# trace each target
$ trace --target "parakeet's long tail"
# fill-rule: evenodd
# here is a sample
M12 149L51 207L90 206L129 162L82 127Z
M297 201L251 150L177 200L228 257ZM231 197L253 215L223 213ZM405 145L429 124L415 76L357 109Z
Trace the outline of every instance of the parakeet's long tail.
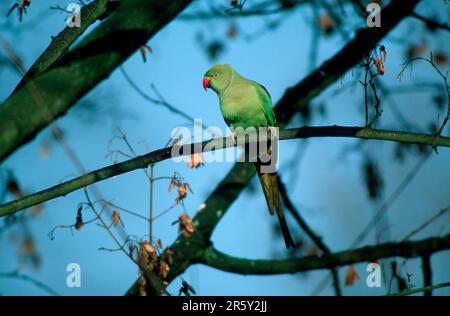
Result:
M285 244L287 249L295 247L295 244L290 233L286 220L284 216L283 210L281 202L276 173L260 173L260 164L255 163L256 168L258 172L259 179L266 199L270 214L273 215L276 211L279 222L280 227L284 238Z

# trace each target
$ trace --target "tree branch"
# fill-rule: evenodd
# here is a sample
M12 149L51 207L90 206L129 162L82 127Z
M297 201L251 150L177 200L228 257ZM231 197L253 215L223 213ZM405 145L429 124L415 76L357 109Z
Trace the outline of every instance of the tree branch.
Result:
M52 288L46 284L28 275L21 273L17 270L10 272L0 272L0 278L14 278L22 280L30 283L43 290L49 294L50 295L55 296L59 296L59 294Z
M406 17L411 15L415 7L421 0L411 0L403 1L394 0L382 10L381 14L383 18L382 28L363 28L358 30L355 37L351 40L336 54L294 87L288 89L277 105L275 109L277 120L281 123L286 124L292 117L297 112L308 104L310 100L319 94L346 73L350 69L364 58L364 56L368 56L370 52L384 36L388 34L396 25Z
M47 70L52 65L62 56L69 51L70 46L84 33L87 28L95 22L106 12L108 0L96 0L82 7L80 13L81 18L80 27L70 27L68 26L56 36L52 38L51 43L34 63L27 72L15 89L14 92L24 85L27 79L35 76Z
M286 188L283 182L279 176L277 176L280 194L286 208L294 218L299 225L302 229L316 245L322 252L326 254L330 254L331 252L328 246L322 240L321 236L317 235L306 222L303 218L300 213L295 207L290 199ZM336 296L342 296L338 271L335 267L331 271L331 275L333 279L333 286L335 290Z
M66 54L43 73L33 78L33 82L48 105L53 120L65 114L69 108L100 82L108 77L116 67L122 63L187 6L192 0L167 1L159 0L152 1L144 0L122 0L120 7L94 30L76 47ZM22 87L13 93L7 101L0 105L0 161L4 159L15 150L33 138L41 130L50 123L26 87ZM58 55L57 51L48 55ZM28 120L20 119L26 115Z
M436 28L448 31L450 31L450 26L447 24L438 22L420 15L414 12L412 15L415 18L421 21L431 28Z
M348 250L331 254L325 254L321 256L310 256L298 258L276 259L264 259L256 260L234 257L220 252L212 247L208 247L195 259L195 263L200 263L225 271L247 275L262 275L294 273L322 269L330 269L335 267L364 262L373 262L381 258L394 257L412 258L420 256L425 253L432 253L450 249L450 234L443 237L435 237L417 241L411 241L398 243L392 242L373 246L369 246L353 250Z
M64 182L47 189L8 203L0 205L0 217L7 215L37 204L62 196L91 184L122 174L138 169L146 168L148 165L172 158L172 151L183 155L188 155L195 152L205 152L232 147L257 140L254 132L246 142L238 137L237 145L228 137L189 144L160 149L134 158L93 171L69 181ZM299 138L322 137L350 137L364 139L372 139L433 145L450 147L450 137L441 137L437 138L433 135L420 134L416 133L393 131L354 127L325 126L323 127L306 127L282 130L279 136L280 140ZM260 140L264 140L263 136Z
M445 287L449 287L450 286L450 282L443 282L445 283L434 284L436 285L431 285L426 287L407 290L398 293L392 294L389 295L391 296L405 296L415 294L422 292Z
M268 2L263 2L248 8L244 6L243 10L239 10L233 11L229 10L225 10L217 8L212 8L208 11L201 11L193 13L180 15L179 18L182 20L199 20L222 19L227 19L245 17L264 16L268 15L272 15L295 10L299 6L308 2L304 0L294 0L288 5L281 5L276 1ZM274 8L270 8L270 7L274 5L276 6Z

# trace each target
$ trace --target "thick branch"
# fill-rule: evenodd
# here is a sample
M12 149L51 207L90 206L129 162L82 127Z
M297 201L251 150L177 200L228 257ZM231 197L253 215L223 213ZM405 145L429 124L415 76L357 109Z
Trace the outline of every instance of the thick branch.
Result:
M32 79L48 107L48 111L54 119L66 113L69 108L100 82L108 77L112 72L116 68L144 44L189 4L191 0L168 1L158 0L153 1L143 0L122 0L118 9L107 19L94 30L75 48L61 58L46 71ZM36 102L25 85L13 93L7 101L0 105L0 161L4 159L15 150L33 138L42 129L50 123L48 118ZM60 52L56 51L48 54L57 56Z
M15 90L23 86L26 78L31 78L47 70L52 65L62 56L69 51L70 46L85 32L87 28L99 19L106 12L108 0L96 0L82 7L80 13L81 18L79 27L70 27L68 26L56 36L52 38L51 43L29 69L27 73L18 85Z
M232 272L246 275L251 274L263 275L274 274L293 273L321 269L330 269L335 267L364 262L374 262L380 258L395 257L411 258L420 256L425 253L433 253L445 250L450 249L450 234L443 237L435 237L417 241L410 241L397 243L393 242L374 246L369 246L353 250L349 250L320 256L310 256L298 258L256 260L240 258L227 255L218 251L211 247L207 248L195 261L224 271Z
M37 204L62 196L91 184L122 174L138 169L146 168L150 164L172 158L172 151L181 155L188 155L195 152L204 152L236 146L231 139L227 137L175 147L175 149L171 147L160 149L138 157L134 158L93 171L81 176L54 186L48 189L32 194L20 199L4 204L0 206L0 217L7 215ZM364 139L372 139L393 141L443 146L450 147L450 138L446 137L437 137L433 135L394 131L380 130L366 128L354 127L324 126L326 127L306 127L290 129L281 131L279 136L280 140L299 138L322 137L350 137ZM257 134L252 134L246 142L253 142ZM237 145L243 145L246 141L238 138Z

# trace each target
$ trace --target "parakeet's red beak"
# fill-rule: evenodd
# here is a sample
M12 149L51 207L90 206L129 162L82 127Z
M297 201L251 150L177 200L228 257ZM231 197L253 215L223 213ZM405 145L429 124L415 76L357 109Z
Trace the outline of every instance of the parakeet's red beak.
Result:
M203 80L203 86L205 90L209 87L210 87L210 78L208 77L204 77Z

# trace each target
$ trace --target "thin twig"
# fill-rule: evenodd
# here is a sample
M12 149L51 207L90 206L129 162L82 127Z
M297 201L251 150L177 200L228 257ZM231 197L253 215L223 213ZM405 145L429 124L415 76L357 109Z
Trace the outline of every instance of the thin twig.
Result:
M435 134L436 138L436 142L438 142L443 130L447 123L450 118L450 87L448 83L448 71L444 74L434 62L433 59L433 55L431 51L430 58L417 57L408 60L402 64L402 68L397 77L400 79L403 76L404 72L408 66L412 66L413 62L420 60L425 61L431 65L436 71L443 81L445 90L447 95L447 113L442 123L438 128ZM437 151L436 145L432 147Z
M322 252L326 254L330 254L331 252L327 245L323 242L321 237L316 234L306 222L303 218L300 213L295 207L290 199L286 188L284 184L279 176L277 176L280 194L283 200L286 207L302 229L306 233ZM333 280L333 284L336 296L342 296L342 291L340 285L339 276L337 268L332 268L331 272Z
M150 167L150 177L149 182L150 186L149 207L149 236L150 244L152 244L153 228L153 219L154 221L153 214L153 197L154 177L154 164L151 164Z
M45 291L49 294L54 296L58 296L61 294L59 294L53 289L49 286L42 282L32 277L25 274L20 273L17 269L16 271L8 272L0 272L0 277L9 278L15 278L23 280L32 284L41 289Z
M418 14L414 12L411 16L412 16L423 22L427 25L433 28L438 28L443 30L450 31L450 25L449 25L445 23L441 23L428 18Z
M150 282L153 289L159 295L164 292L164 293L169 294L164 287L154 274L145 267L143 266L133 258L132 254L125 250L124 245L122 245L112 232L101 216L101 215L96 209L90 198L86 188L85 187L84 192L87 202L92 210L96 215L101 224L102 227L106 230L108 234L113 240L121 251L144 272ZM129 240L127 236L126 242Z
M431 155L432 151L429 152L429 153L422 157L417 162L406 176L400 183L385 202L381 206L377 211L370 222L369 222L357 236L351 244L350 248L353 248L360 244L367 236L369 233L384 216L388 210L401 194L405 190L415 177L421 169L425 163ZM328 285L329 279L328 275L322 279L313 291L311 295L317 295Z
M421 231L433 222L438 218L446 213L450 210L450 205L447 206L441 209L429 219L418 227L406 235L401 241L405 241L409 239L414 235Z
M389 294L389 296L405 296L420 293L422 292L431 290L450 286L450 282L443 282L445 283L441 283L425 287L415 289L407 290L397 293L393 294Z
M14 50L10 44L2 37L0 35L0 43L7 53L8 57L14 64L22 75L24 84L30 93L35 102L42 112L55 138L73 165L75 166L79 173L84 174L87 172L81 160L78 156L76 151L72 148L65 138L62 130L54 119L53 115L46 101L30 76L26 71L22 61L18 54ZM102 199L102 195L98 188L95 185L91 188L97 200ZM123 228L117 229L123 238L127 235ZM103 1L98 1L99 3Z
M256 141L257 133L251 133L246 137L238 137L237 145L230 137L219 138L196 143L181 145L160 149L132 159L90 172L76 178L54 186L46 190L41 191L7 203L0 205L0 217L13 213L23 209L64 195L89 185L106 179L138 169L145 168L150 164L169 159L173 157L172 153L175 152L179 155L189 155L193 153L219 150L232 147L239 146ZM401 132L353 127L325 126L327 127L305 127L283 130L279 132L280 140L299 138L320 137L352 137L364 139L372 139L396 141L407 143L436 144L436 139L434 135L421 134L405 132ZM450 147L450 137L439 137L439 146ZM264 137L268 137L263 135L259 140L264 142Z

